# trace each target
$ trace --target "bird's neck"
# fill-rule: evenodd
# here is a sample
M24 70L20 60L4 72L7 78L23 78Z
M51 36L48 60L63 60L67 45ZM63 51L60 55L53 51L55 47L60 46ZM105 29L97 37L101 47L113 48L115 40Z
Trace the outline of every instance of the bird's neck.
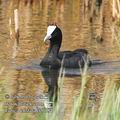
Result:
M59 52L60 46L57 44L50 44L47 54L52 56L57 57Z

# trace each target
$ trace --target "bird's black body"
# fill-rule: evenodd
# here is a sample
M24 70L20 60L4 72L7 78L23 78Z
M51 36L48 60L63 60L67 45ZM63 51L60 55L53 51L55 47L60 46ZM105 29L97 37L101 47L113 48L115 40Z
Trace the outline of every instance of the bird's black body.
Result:
M87 63L88 61L89 66L90 64L90 60L88 60L88 54L87 50L83 49L78 49L74 51L67 51L59 52L61 46L62 40L62 33L60 29L60 27L59 29L56 25L56 27L52 34L51 33L51 38L49 39L50 41L50 45L48 51L45 56L42 60L40 64L42 66L50 68L60 68L62 66L66 68L81 68L79 67L83 68L86 61Z

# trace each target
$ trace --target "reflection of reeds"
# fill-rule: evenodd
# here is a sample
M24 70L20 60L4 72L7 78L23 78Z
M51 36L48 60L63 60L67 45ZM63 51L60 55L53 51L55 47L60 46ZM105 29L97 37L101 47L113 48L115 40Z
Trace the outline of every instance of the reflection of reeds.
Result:
M119 33L120 29L120 1L118 0L113 0L112 3L112 16L114 21L113 24L112 29L113 35L113 39L115 39L118 46L120 49L120 31Z
M117 26L115 24L113 29L112 27L113 33L114 36L113 36L115 39L118 47L120 48L120 28Z
M4 65L0 70L0 76L2 74L5 68Z
M13 51L12 58L14 59L17 55L18 48L19 42L19 24L18 13L18 9L15 9L14 12L14 16L15 30L15 34L13 34L12 27L12 21L10 17L9 21L9 25L10 33L10 38L14 41L13 44Z
M113 18L117 18L120 19L120 1L118 0L113 0L112 7L113 8L112 13Z
M19 22L18 13L18 9L15 9L14 12L14 16L15 28L15 37L17 44L18 47L19 43Z

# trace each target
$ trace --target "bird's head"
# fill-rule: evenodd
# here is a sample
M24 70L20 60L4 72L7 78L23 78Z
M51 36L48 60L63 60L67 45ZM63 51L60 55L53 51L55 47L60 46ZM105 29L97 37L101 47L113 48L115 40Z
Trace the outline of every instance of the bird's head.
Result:
M53 45L57 45L61 46L62 38L62 33L59 27L55 24L50 24L52 25L49 25L47 29L47 33L44 39L45 44L47 41L50 41L50 44Z

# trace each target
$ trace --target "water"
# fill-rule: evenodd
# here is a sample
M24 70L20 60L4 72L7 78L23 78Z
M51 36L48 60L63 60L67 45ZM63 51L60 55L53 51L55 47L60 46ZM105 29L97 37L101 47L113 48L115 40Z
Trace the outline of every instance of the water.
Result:
M92 59L99 59L103 61L107 61L106 63L95 65L88 69L89 81L86 87L86 95L89 96L88 93L95 93L96 101L92 101L92 106L94 102L95 107L99 106L99 102L103 91L106 80L110 77L112 79L116 81L120 81L120 53L116 43L112 38L111 29L111 21L109 7L106 3L105 6L105 10L108 12L104 12L105 21L102 23L101 17L99 14L94 16L92 24L90 21L91 13L83 8L84 0L65 0L67 1L61 0L58 1L56 0L51 1L47 0L38 0L31 2L26 2L22 0L18 4L13 1L1 0L0 3L0 66L0 91L1 101L9 101L17 103L22 102L40 102L41 106L43 105L40 99L5 99L6 93L7 95L26 96L40 96L47 92L47 87L45 79L50 80L54 78L55 82L58 77L58 72L53 71L48 74L39 65L40 61L45 54L47 49L46 45L43 43L43 39L46 33L47 24L56 21L58 25L62 29L63 35L63 40L61 50L73 50L79 48L86 48L89 52ZM80 91L81 80L80 73L79 69L66 69L66 73L65 77L61 96L62 108L64 108L65 114L64 119L69 120L70 115L74 97L78 95ZM20 38L19 47L17 52L13 49L15 40L10 39L9 26L9 18L12 17L12 29L14 34L14 25L13 10L18 7L19 6L19 22ZM17 120L21 113L10 113L10 120L15 119ZM28 106L12 106L12 108L17 110L22 109L28 108ZM102 42L96 39L97 35L102 35L103 39ZM29 114L30 120L34 119L36 115ZM12 57L16 52L17 54L15 58ZM9 115L7 112L5 116Z

